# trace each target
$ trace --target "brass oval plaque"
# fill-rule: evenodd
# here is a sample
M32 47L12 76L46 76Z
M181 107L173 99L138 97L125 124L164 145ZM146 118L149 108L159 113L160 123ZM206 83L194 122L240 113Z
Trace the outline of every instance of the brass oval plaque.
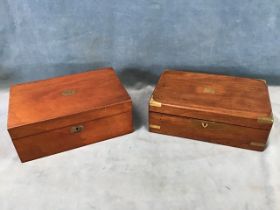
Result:
M75 90L71 89L66 89L68 90L64 90L62 93L63 96L68 96L73 95L77 92Z

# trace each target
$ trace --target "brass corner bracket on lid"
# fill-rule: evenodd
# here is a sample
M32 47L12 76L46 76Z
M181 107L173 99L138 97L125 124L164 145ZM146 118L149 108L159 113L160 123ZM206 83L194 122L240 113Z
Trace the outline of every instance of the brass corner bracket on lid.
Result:
M152 96L149 103L150 106L159 107L160 107L163 105L159 102L154 100L153 97L154 96Z
M274 120L272 115L268 117L259 117L257 120L259 124L273 124Z
M263 79L259 79L259 80L265 82L263 83L267 84L267 81Z

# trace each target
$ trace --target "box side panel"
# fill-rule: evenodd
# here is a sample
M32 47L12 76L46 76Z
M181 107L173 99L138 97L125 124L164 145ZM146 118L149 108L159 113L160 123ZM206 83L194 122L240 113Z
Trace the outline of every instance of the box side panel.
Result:
M253 150L262 151L265 149L269 133L269 130L265 130L250 128L239 126L214 122L195 119L190 118L178 117L170 115L163 114L151 112L149 114L149 130L152 132L182 137L205 141L215 143Z
M79 147L111 138L129 133L133 131L132 115L131 111L124 113L83 123L74 124L63 128L53 130L49 132L17 139L16 141L13 141L19 156L22 162L30 161L31 160L61 152Z

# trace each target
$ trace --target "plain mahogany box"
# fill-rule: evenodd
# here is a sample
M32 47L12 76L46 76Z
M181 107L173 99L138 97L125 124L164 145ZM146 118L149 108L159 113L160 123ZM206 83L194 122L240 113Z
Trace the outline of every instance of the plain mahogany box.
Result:
M267 86L265 81L261 80L228 76L184 71L166 70L162 74L151 97L149 104L149 130L152 132L189 138L253 150L262 151L266 148L268 138L273 122L272 111Z
M132 115L132 102L130 97L122 85L116 74L112 68L105 68L96 70L43 80L20 84L15 85L10 87L10 94L8 118L8 130L20 158L22 162L28 161L79 147L125 134L129 133L133 131Z

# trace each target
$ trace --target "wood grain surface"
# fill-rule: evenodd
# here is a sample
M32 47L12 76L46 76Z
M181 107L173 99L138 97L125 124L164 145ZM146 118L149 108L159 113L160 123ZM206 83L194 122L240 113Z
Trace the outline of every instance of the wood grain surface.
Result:
M115 115L109 117L103 118L91 121L78 123L71 126L68 126L39 134L25 137L15 140L14 144L22 162L29 161L38 158L73 149L89 144L94 143L122 135L127 134L133 131L132 120L132 116L131 112L127 112ZM84 127L82 131L78 133L71 133L71 128L74 126L79 126L81 125Z
M20 157L23 162L59 152L71 149L117 136L133 131L132 118L132 101L112 68L106 68L54 78L15 85L10 88L10 96L8 118L8 130ZM76 133L70 131L77 126L82 126L82 130Z
M197 73L181 71L167 70L161 76L152 95L149 105L149 127L150 131L163 134L172 135L206 141L249 149L261 151L265 149L270 130L273 123L272 112L266 83L262 80L201 73Z
M202 119L251 127L267 129L271 129L271 124L262 124L258 123L258 117L270 117L272 113L267 86L263 80L235 77L220 75L209 74L167 70L162 74L156 87L153 93L153 99L161 103L162 107L150 107L151 111L177 115Z
M220 123L209 121L190 118L185 117L181 117L164 114L150 112L149 119L150 125L157 125L157 127L150 126L149 130L153 132L169 135L177 136L216 143L221 144L248 149L263 151L266 147L266 141L269 134L269 130L257 129L228 124Z

